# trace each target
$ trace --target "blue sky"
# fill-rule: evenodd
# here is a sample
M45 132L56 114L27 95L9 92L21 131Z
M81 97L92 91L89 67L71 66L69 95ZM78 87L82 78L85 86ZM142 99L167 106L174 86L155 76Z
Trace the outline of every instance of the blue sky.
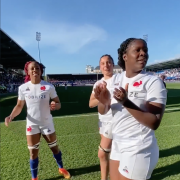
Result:
M99 58L104 54L111 54L117 65L117 51L121 42L130 37L142 38L144 34L148 34L149 60L148 64L180 57L180 1L176 0L112 0L111 2L107 0L37 0L1 0L1 28L34 58L39 61L36 37L36 31L40 31L42 38L40 42L41 58L42 63L46 66L46 73L51 74L86 73L85 69L86 65L98 66Z

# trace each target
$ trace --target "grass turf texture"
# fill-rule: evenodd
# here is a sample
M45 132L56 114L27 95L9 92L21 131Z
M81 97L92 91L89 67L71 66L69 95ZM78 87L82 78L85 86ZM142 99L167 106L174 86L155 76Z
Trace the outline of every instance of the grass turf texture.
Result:
M69 170L72 175L72 179L83 180L100 180L100 172L99 161L97 156L97 152L100 138L98 132L98 117L95 113L87 115L82 114L84 109L88 108L89 95L91 91L83 87L81 93L76 96L74 92L68 100L69 101L74 98L72 102L78 100L79 107L82 107L86 105L80 114L83 115L78 115L66 117L55 117L54 120L58 141L63 154L64 166L69 169ZM180 91L179 93L180 84L167 84L168 88L168 101L166 110L161 125L156 132L156 135L160 149L160 158L156 168L153 173L152 180L158 180L162 179L167 180L176 180L180 179L180 138L179 134L180 130L180 111L178 108L180 105ZM23 180L30 179L29 154L26 143L25 128L25 121L20 121L16 122L12 122L7 129L3 123L0 124L1 130L1 163L0 161L1 169L1 179L6 180L11 179L16 180ZM52 156L52 153L43 139L41 139L39 157L40 161L39 166L39 180L52 180L63 179L58 173L57 165ZM9 106L10 100L16 102L16 97L12 98L9 96L5 96L1 98L1 103L4 107L4 115L9 114L12 109L7 108L6 105ZM73 92L73 90L69 88L69 92L68 92L61 88L57 90L61 98L61 101L67 102L64 96ZM76 105L72 106L70 102L68 106L64 107L65 112L61 112L63 115L67 115L69 107L73 107L76 109ZM82 93L82 100L80 97ZM88 112L87 109L84 113ZM62 95L63 91L65 95ZM84 103L80 105L79 103ZM64 105L68 103L64 103Z

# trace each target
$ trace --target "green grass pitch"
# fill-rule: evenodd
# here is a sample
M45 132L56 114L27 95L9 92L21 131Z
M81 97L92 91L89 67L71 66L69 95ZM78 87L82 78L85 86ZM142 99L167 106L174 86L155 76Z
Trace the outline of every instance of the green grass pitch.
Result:
M69 170L72 176L72 179L81 180L100 180L100 172L99 161L97 155L98 147L100 139L98 132L98 123L97 108L89 109L88 104L89 96L91 91L90 87L81 88L79 87L68 87L67 91L63 88L58 88L57 90L62 103L62 110L53 114L56 132L59 146L62 151L63 155L64 166ZM155 133L157 138L160 150L160 156L159 161L154 171L151 180L180 180L180 84L167 84L168 90L168 100L165 113L161 125ZM0 165L1 172L0 179L5 180L26 180L31 179L29 164L29 153L27 147L25 132L25 121L13 121L8 128L2 122L0 125L1 140L0 147L1 160ZM64 179L58 173L58 168L50 150L45 142L43 138L41 140L39 156L40 163L39 164L39 180L53 180ZM0 101L1 110L0 117L0 121L3 122L5 116L9 114L16 102L17 96L14 94L12 95L1 96ZM21 119L23 120L25 115L25 108L24 111L16 120Z

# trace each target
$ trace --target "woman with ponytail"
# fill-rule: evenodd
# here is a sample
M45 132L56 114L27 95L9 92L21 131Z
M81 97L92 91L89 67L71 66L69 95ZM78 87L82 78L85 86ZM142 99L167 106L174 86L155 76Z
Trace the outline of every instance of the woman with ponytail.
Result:
M43 80L42 73L43 75L43 65L35 61L30 61L25 64L24 70L26 74L25 79L25 83L19 87L17 104L14 108L12 112L9 116L5 118L5 124L7 127L13 119L20 114L26 101L27 109L26 133L28 148L30 152L30 166L31 170L32 180L38 180L38 154L41 134L43 136L52 152L55 159L58 165L59 169L59 173L63 175L66 179L70 179L70 175L67 170L63 168L63 165L61 156L61 152L58 147L57 142L53 121L52 115L51 115L50 111L57 110L61 109L61 104L53 85ZM49 102L50 98L52 101L49 106Z

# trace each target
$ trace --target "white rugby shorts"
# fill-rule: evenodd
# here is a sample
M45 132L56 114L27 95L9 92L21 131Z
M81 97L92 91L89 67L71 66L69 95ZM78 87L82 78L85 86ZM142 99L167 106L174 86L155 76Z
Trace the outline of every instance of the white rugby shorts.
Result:
M112 139L112 123L110 122L103 122L99 120L99 133L105 137L109 139Z
M150 179L151 175L157 164L159 157L159 149L156 143L155 143L147 148L143 149L142 147L140 151L136 150L130 151L120 151L121 147L121 144L118 142L113 140L112 142L112 146L111 150L110 159L113 160L120 161L120 165L118 169L120 173L121 174L127 178L135 180L145 180Z
M52 122L48 124L43 126L37 125L26 125L26 135L32 135L40 133L44 135L46 135L51 134L55 132L55 130L53 122Z

